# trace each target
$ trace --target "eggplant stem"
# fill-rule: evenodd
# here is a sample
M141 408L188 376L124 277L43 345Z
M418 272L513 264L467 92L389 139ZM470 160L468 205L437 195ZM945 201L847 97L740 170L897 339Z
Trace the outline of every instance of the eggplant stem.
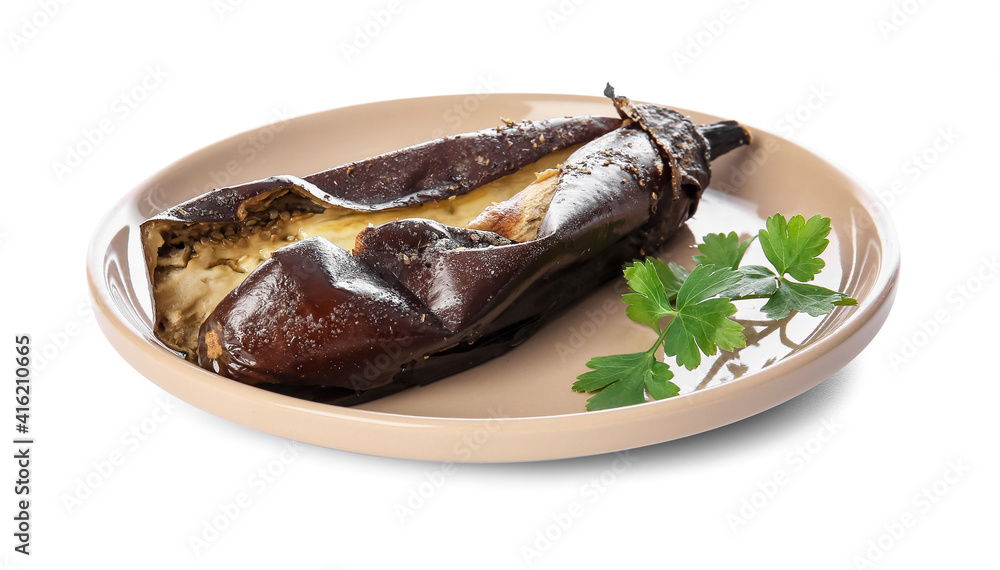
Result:
M739 147L750 144L752 140L750 132L736 121L729 120L697 126L698 130L708 142L711 161Z

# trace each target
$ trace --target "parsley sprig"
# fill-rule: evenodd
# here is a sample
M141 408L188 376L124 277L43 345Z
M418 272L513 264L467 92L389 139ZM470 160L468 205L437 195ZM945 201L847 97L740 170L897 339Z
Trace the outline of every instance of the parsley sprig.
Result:
M623 295L628 318L657 332L657 340L645 352L593 357L586 365L591 371L579 375L573 389L579 392L598 392L588 400L587 410L592 411L636 404L675 396L680 392L669 365L655 356L660 348L679 365L693 371L701 362L701 355L712 356L720 350L729 351L747 346L743 326L732 318L738 310L733 301L749 299L768 299L761 309L769 319L780 320L797 311L817 316L829 313L837 305L857 305L856 298L810 283L826 264L819 258L829 243L830 219L815 215L807 221L801 214L787 220L780 213L766 219L766 228L742 242L735 232L706 235L698 246L700 254L693 257L696 265L690 272L673 262L667 263L652 257L628 264L623 271L631 292ZM747 250L756 238L772 268L758 265L740 265Z

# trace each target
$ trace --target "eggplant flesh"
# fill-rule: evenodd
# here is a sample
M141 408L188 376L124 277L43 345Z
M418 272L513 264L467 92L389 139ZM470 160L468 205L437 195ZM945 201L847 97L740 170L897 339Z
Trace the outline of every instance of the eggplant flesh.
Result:
M569 149L621 126L620 118L574 117L506 124L498 128L444 138L348 164L305 177L277 176L210 192L168 210L142 223L140 232L150 280L154 311L154 334L169 347L194 360L200 327L220 301L278 249L314 235L323 235L344 248L351 248L360 230L367 226L400 218L423 217L464 225L492 202L505 200L533 180L535 170L553 168L569 154Z
M618 274L622 263L659 247L689 218L708 182L712 143L687 119L669 109L613 98L624 125L577 148L565 162L510 199L487 209L467 228L421 218L396 220L362 230L351 253L323 238L310 238L277 251L219 304L200 329L198 364L230 378L297 396L341 404L358 403L415 385L424 384L495 357L524 341L548 319L598 285ZM712 137L721 146L749 142L746 131L733 122L728 129L715 127ZM524 214L533 197L535 206Z

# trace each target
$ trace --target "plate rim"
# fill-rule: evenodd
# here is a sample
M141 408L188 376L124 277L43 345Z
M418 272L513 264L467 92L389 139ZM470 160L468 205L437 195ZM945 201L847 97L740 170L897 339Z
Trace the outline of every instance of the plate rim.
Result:
M349 408L307 401L230 381L185 361L133 330L112 299L103 279L105 260L111 244L109 240L122 226L114 221L149 188L150 183L198 156L253 134L260 126L200 147L165 165L132 188L103 215L88 245L86 270L88 284L100 328L116 350L139 373L167 392L212 414L264 432L327 447L375 455L427 460L487 462L551 459L605 453L681 438L735 422L789 400L826 380L826 376L814 382L796 380L805 387L754 412L706 428L622 447L620 443L610 442L581 454L578 449L560 453L518 453L514 451L476 454L468 459L448 452L393 452L384 446L331 445L329 439L313 436L292 424L283 429L263 428L244 413L227 413L208 403L212 393L224 392L247 404L285 409L303 423L339 421L380 425L389 430L423 428L456 430L468 434L496 418L462 418L404 414ZM575 433L592 432L597 425L601 431L620 423L648 422L676 415L690 415L691 409L699 409L744 393L758 391L784 376L790 382L814 365L816 361L847 348L845 342L868 328L869 337L840 355L844 366L867 346L884 322L892 306L899 278L900 258L898 236L886 208L882 207L872 191L848 170L807 147L747 123L752 132L765 133L799 152L804 152L842 175L849 184L848 191L872 218L881 248L881 262L867 302L858 307L821 340L769 366L733 381L667 399L600 411L504 418L503 429L509 434L535 432L524 428L536 425L543 429L571 427ZM152 346L157 348L155 359L172 372L190 375L202 384L203 397L181 396L173 383L152 377L143 370L153 363L137 363L138 353ZM475 94L452 94L381 100L344 106L293 117L287 121L308 122L333 113L365 112L383 105L422 104L465 98ZM540 93L495 93L490 96L513 101L536 100L594 103L607 101L601 97L572 94ZM672 107L686 115L694 114L712 120L722 120L710 114Z

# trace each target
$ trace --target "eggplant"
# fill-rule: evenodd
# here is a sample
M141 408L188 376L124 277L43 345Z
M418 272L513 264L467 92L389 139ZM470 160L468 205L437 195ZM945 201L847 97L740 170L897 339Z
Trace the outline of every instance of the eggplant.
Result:
M658 249L694 212L710 177L710 160L749 142L749 132L732 120L699 127L675 111L614 96L607 90L621 119L590 117L522 124L445 139L405 149L301 179L278 177L214 192L157 216L142 226L154 292L183 291L192 257L211 256L207 265L241 275L230 292L189 312L188 319L177 319L162 300L156 314L159 337L204 367L237 381L312 400L349 406L442 378L495 357L525 341L549 319L601 284L619 274L623 263ZM299 234L257 266L216 255L264 233L253 229L324 215L336 239ZM421 211L464 199L515 172L536 178L513 195L480 210L472 222L458 225L430 219ZM342 228L345 216L374 221L356 233L351 252L342 246L355 227Z
M472 212L467 221L520 177L516 173L534 162L559 159L559 151L589 141L620 126L621 119L588 116L516 123L508 122L497 128L438 139L302 177L282 175L224 188L216 189L167 210L141 223L140 232L153 300L154 334L168 347L194 361L200 327L217 304L273 252L318 230L329 236L333 218L340 221L335 240L350 248L358 232L373 220L419 215L453 220L467 210Z

